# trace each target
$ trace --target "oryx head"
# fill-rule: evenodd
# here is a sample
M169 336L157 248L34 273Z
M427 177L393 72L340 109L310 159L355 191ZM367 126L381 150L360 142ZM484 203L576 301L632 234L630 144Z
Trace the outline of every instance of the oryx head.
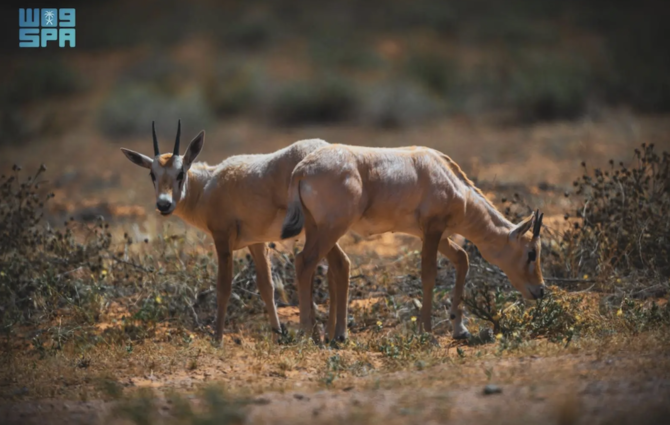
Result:
M153 159L145 155L125 148L120 148L128 159L137 165L151 170L150 176L155 188L157 209L163 215L168 215L172 213L180 200L184 197L186 184L188 177L188 171L203 147L205 134L204 129L190 142L184 155L179 155L181 125L179 120L174 148L172 153L160 154L154 125L152 121L152 127L154 154Z
M538 299L543 297L545 293L545 287L541 269L541 249L540 232L542 225L543 213L537 210L510 230L507 245L501 256L500 266L510 280L511 284L527 299ZM532 233L528 233L532 226Z

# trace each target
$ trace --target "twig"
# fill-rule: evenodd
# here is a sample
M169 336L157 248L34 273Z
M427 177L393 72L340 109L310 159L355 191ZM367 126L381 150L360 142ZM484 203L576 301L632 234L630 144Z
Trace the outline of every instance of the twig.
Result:
M197 327L200 327L201 325L198 318L197 314L194 308L194 304L190 304L190 308L192 313L194 317L195 322Z
M594 283L593 285L592 285L585 289L580 291L573 292L573 294L577 294L589 292L595 285Z
M111 256L109 257L105 257L106 259L110 259L124 264L132 266L143 271L147 273L151 273L153 272L140 265L133 262L127 261L119 258L115 256Z
M69 274L73 273L82 269L84 267L82 266L76 268L75 269L64 272L58 275L57 276L57 280L59 280L63 277Z
M547 277L549 278L544 278L545 281L557 282L572 283L592 283L597 281L595 279L591 279L569 278L559 278Z

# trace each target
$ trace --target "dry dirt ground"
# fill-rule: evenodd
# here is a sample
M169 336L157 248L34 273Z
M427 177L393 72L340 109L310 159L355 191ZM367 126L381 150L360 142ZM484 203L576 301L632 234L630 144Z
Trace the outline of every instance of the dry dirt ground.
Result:
M384 368L365 377L342 377L327 386L314 358L337 354L345 358L356 358L356 349L344 348L338 351L322 348L297 361L293 370L283 371L273 366L271 360L264 365L247 352L256 349L243 340L240 346L234 345L217 355L207 349L198 368L191 371L178 368L172 373L148 373L132 376L122 369L112 372L129 392L137 388L154 388L156 397L157 418L170 418L175 408L169 396L174 391L181 392L196 408L202 399L194 389L209 382L216 382L227 387L231 393L243 394L246 401L243 410L248 423L452 423L460 424L497 423L640 423L657 424L666 423L670 396L670 353L667 336L647 335L623 340L612 339L595 345L587 343L564 349L540 342L513 354L496 355L494 349L484 348L478 358L474 349L466 349L461 357L446 337L440 338L442 363L422 369L415 366L399 372L383 372ZM4 402L0 407L1 423L56 423L127 423L118 417L118 407L123 401L45 399ZM489 395L483 393L485 385L497 385L501 392ZM370 363L382 363L371 354Z

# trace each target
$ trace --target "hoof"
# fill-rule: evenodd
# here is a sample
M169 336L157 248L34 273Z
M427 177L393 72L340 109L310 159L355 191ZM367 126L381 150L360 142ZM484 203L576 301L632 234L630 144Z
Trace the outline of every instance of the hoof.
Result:
M340 337L336 337L331 340L325 339L325 344L331 347L332 348L340 348L341 345L345 344L347 340L345 336L338 336Z
M471 338L471 336L470 332L466 331L457 335L453 335L453 338L456 340L466 340Z

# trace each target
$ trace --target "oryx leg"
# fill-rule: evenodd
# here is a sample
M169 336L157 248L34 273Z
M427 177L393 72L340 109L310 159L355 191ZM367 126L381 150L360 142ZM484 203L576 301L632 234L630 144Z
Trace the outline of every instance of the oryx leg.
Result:
M432 318L431 320L432 308L433 292L435 285L437 270L437 256L438 248L442 235L444 229L435 229L434 227L426 232L423 237L423 241L421 261L421 275L423 291L423 304L422 304L420 325L423 331L428 332L432 332Z
M274 331L281 333L281 326L279 320L275 303L274 290L271 274L271 265L268 256L268 250L265 243L257 243L248 247L254 261L257 277L257 284L259 292L266 306L271 326Z
M349 259L339 245L335 244L333 248L328 252L327 257L329 267L328 272L329 286L331 293L336 292L336 297L331 300L329 323L335 323L335 329L329 329L328 337L337 341L344 341L347 336L348 299L349 283L350 263ZM334 310L332 304L334 300L337 307ZM336 322L333 317L336 313ZM334 331L331 334L330 330Z
M325 257L345 231L322 230L317 228L313 220L307 219L305 225L305 232L306 238L303 250L296 256L295 263L298 286L300 317L300 325L303 331L311 334L316 341L320 341L320 336L315 334L315 310L312 305L313 279L313 275L319 261ZM335 302L337 306L337 298Z
M222 340L227 305L232 291L233 269L233 265L232 252L229 245L229 241L228 237L223 237L219 238L215 237L215 245L218 259L217 294L217 310L215 326L215 340L220 341Z
M465 279L469 269L469 261L467 253L457 244L449 239L443 239L439 245L439 250L452 264L456 271L455 285L452 294L451 300L450 319L452 323L453 335L454 339L463 339L469 337L469 332L463 323L463 310L461 304L464 289Z
M337 316L337 308L338 304L337 295L337 278L330 261L328 261L328 269L327 274L329 297L329 315L327 320L326 337L326 343L334 339ZM327 257L329 259L330 252Z

